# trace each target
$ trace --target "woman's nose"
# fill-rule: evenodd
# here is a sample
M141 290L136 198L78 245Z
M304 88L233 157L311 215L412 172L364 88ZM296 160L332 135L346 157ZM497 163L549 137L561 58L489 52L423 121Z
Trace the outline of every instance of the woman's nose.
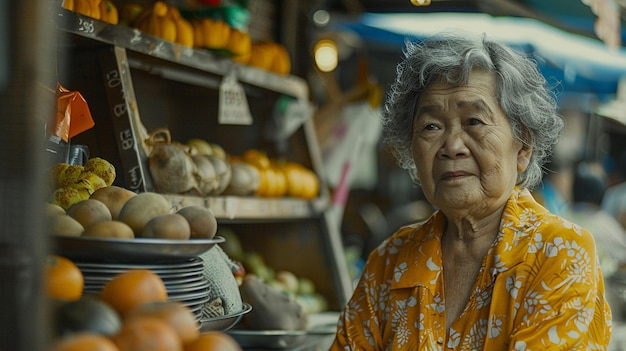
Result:
M445 134L440 148L438 153L440 157L451 158L461 158L469 155L469 151L464 140L462 131L452 131Z

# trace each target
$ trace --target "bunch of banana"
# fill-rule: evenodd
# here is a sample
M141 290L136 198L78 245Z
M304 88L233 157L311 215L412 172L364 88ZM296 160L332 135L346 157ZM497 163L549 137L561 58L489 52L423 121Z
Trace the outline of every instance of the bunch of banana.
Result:
M118 24L119 19L118 10L111 0L63 0L62 7L68 10L76 12L84 15L93 18L112 24Z
M114 182L116 175L115 167L108 161L98 157L90 158L84 165L71 165L67 163L56 163L50 170L51 184L54 189L53 194L53 203L67 209L73 204L87 199L98 189L109 186Z
M156 1L153 5L144 9L142 13L138 15L133 25L141 31L167 41L174 42L189 47L193 47L194 43L194 31L191 23L182 17L178 8L174 6L170 6L162 1Z

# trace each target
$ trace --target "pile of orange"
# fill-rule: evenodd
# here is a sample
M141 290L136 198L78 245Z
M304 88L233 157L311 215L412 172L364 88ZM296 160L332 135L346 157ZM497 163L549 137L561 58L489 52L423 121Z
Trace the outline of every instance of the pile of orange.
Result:
M241 347L226 333L219 331L200 334L200 327L193 312L186 306L176 301L169 301L165 284L158 274L146 269L131 269L117 275L107 282L98 296L98 300L109 306L119 315L122 322L117 331L108 336L93 330L82 330L66 335L61 336L50 346L50 351L223 351L241 351ZM83 278L77 275L80 271L72 261L59 256L51 256L48 262L47 281L48 296L68 301L90 297L82 296ZM58 288L67 284L65 290Z

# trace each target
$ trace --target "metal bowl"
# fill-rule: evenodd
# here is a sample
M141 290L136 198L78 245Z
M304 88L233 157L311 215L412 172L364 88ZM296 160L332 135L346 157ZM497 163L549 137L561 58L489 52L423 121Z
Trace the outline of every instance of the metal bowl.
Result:
M213 331L215 330L220 331L225 331L229 330L233 327L240 322L244 315L248 313L252 310L252 306L247 303L243 303L242 311L235 313L227 315L220 316L207 318L202 318L201 321L200 332Z

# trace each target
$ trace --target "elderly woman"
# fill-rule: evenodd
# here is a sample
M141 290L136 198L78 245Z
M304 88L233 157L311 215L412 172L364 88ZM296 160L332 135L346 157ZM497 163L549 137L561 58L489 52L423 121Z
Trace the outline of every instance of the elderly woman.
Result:
M611 331L611 313L604 297L603 279L597 260L594 240L589 232L549 212L534 200L529 190L540 182L543 164L564 126L545 80L532 61L486 36L478 37L446 33L425 40L418 44L409 43L386 102L383 121L386 138L398 161L420 185L426 198L438 210L424 222L401 228L370 254L359 283L341 316L332 350L599 350L607 348Z

